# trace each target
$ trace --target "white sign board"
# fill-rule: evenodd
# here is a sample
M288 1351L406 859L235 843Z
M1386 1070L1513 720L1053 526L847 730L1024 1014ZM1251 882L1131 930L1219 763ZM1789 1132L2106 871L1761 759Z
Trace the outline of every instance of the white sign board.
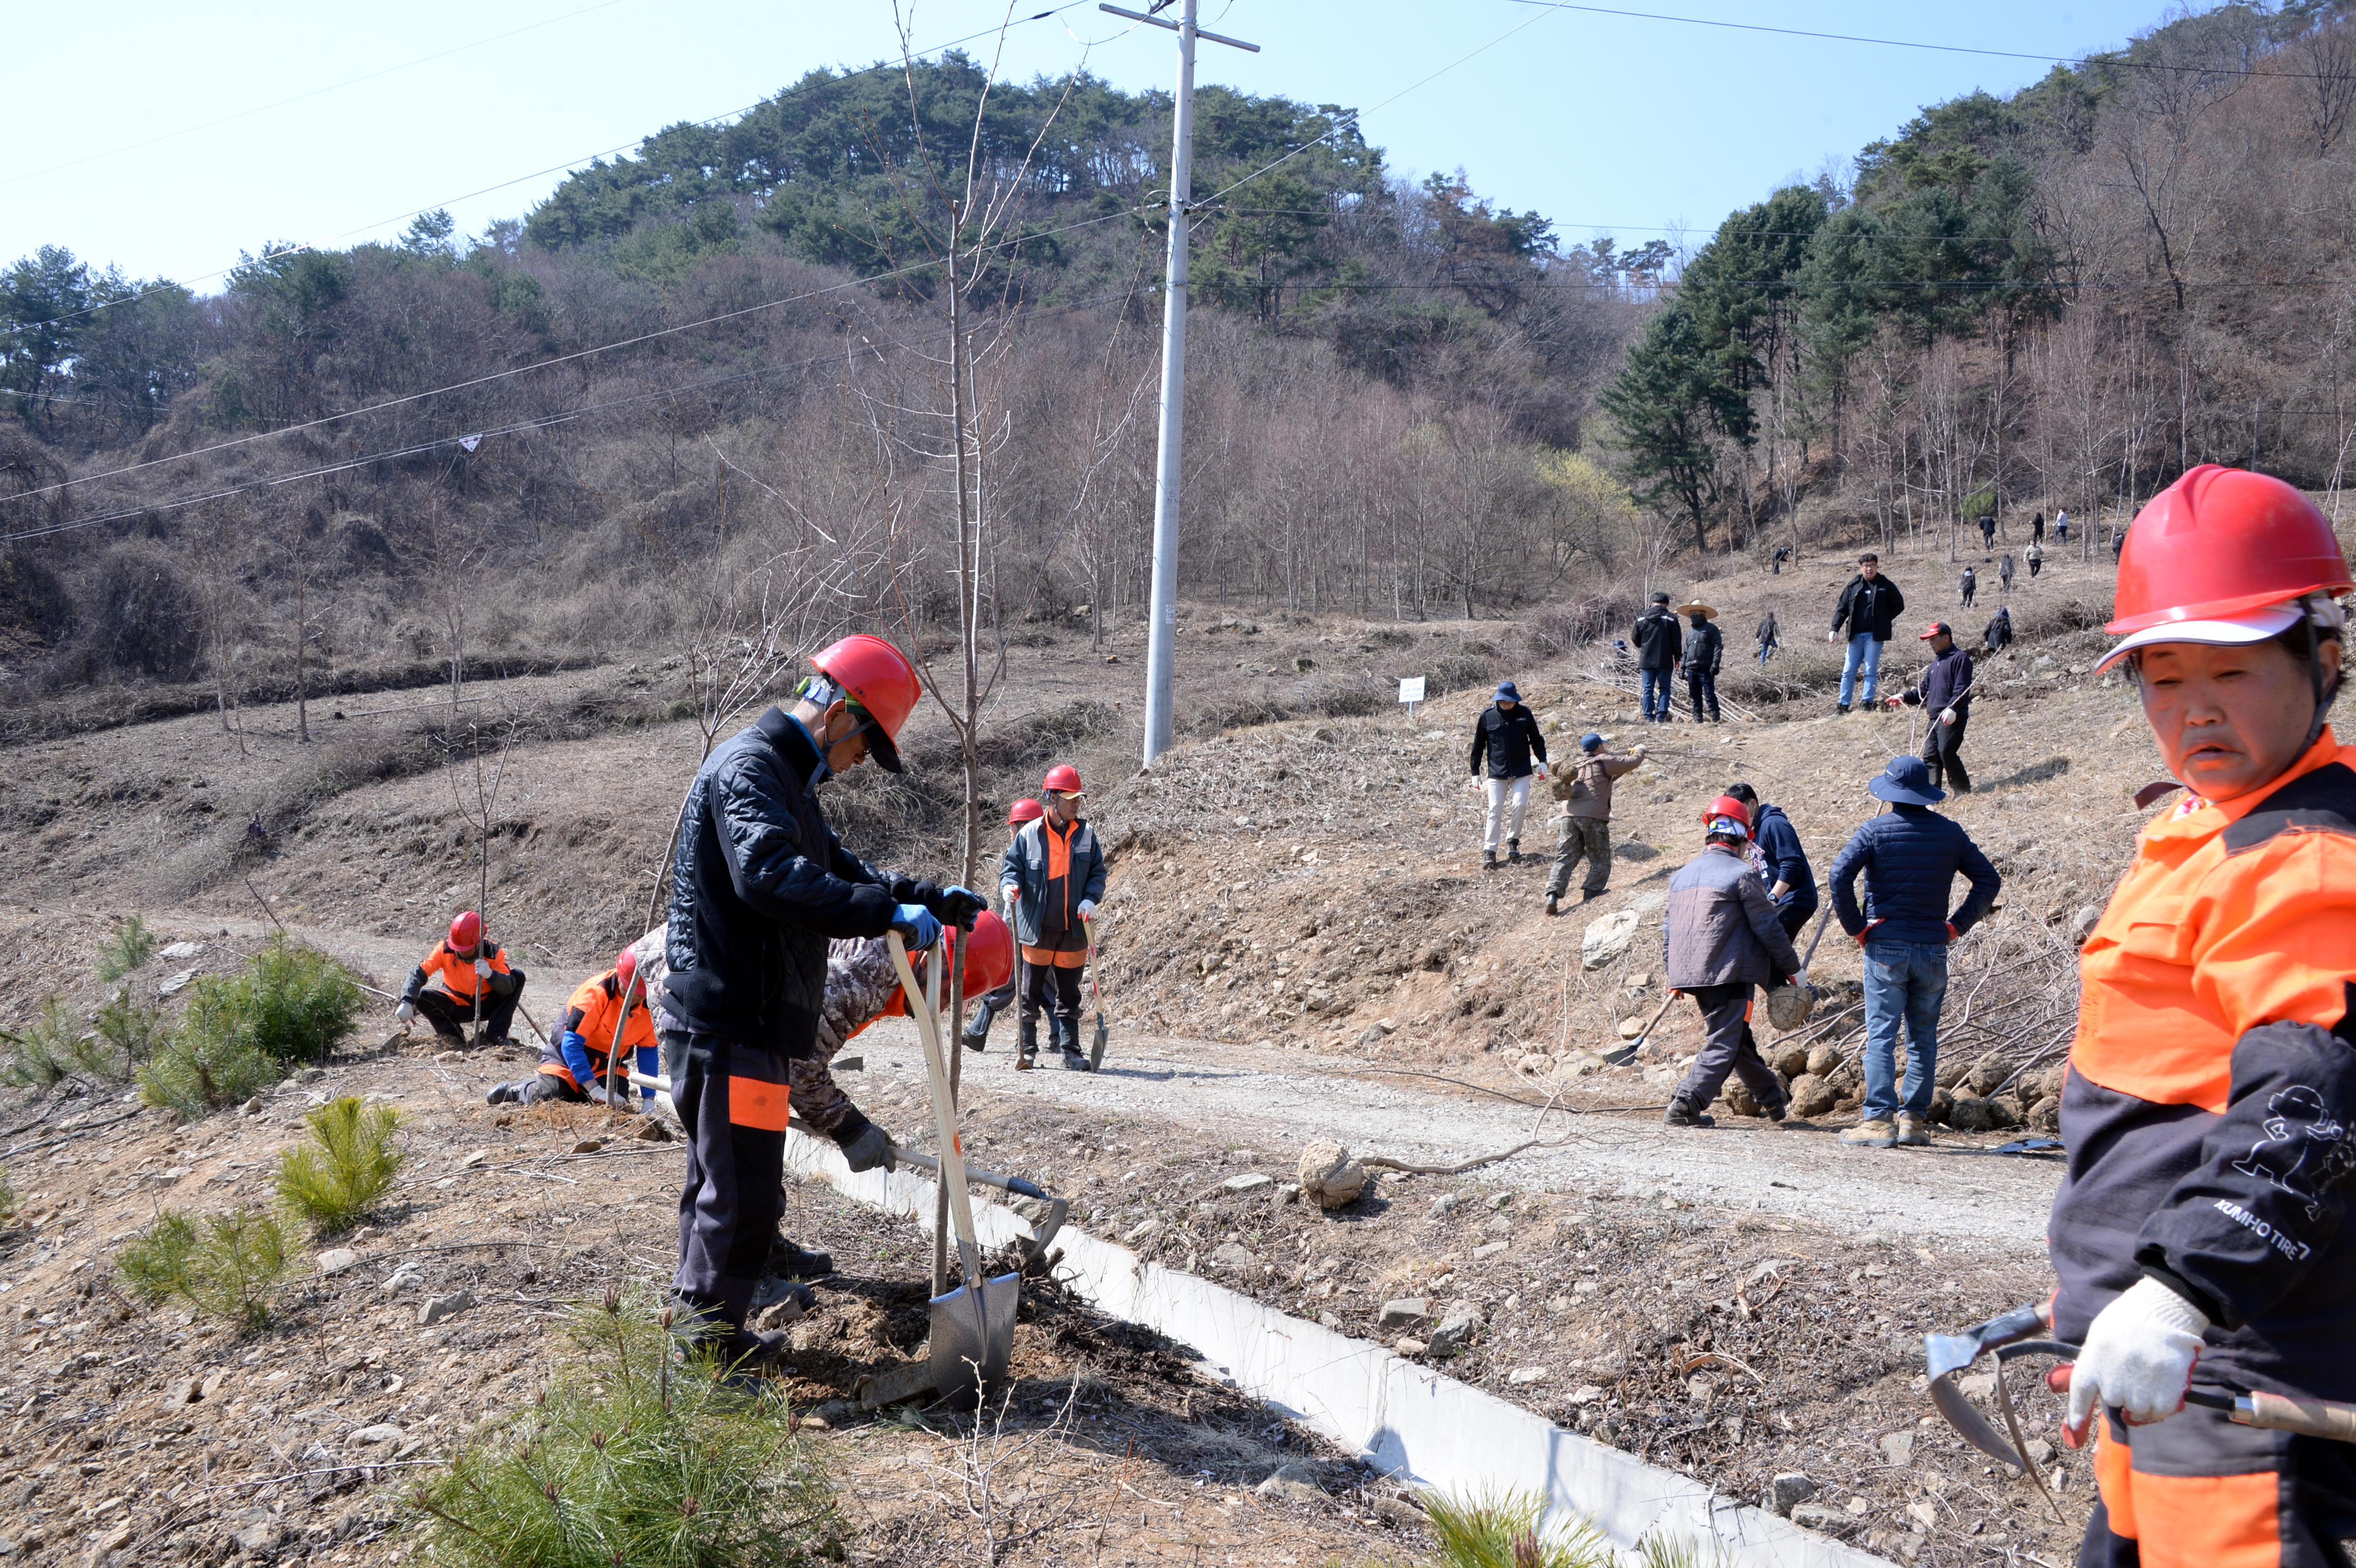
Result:
M1400 677L1398 701L1404 704L1417 703L1425 699L1426 677Z

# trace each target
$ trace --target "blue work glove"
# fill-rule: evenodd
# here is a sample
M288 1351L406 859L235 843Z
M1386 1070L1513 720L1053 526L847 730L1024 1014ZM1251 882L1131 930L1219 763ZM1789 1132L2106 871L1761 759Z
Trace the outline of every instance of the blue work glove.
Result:
M910 950L923 950L931 947L941 936L941 924L932 912L919 903L902 903L897 906L889 928L900 933Z
M986 900L968 888L954 885L941 890L928 906L943 923L963 929L970 929L977 916L988 907Z
M578 1032L568 1030L560 1037L559 1049L563 1061L573 1076L576 1083L585 1088L594 1081L596 1075L585 1046L585 1040Z

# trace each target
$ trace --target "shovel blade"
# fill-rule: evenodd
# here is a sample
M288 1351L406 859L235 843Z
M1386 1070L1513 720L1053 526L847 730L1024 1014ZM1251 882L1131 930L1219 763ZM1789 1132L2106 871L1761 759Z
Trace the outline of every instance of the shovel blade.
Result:
M1098 1013L1096 1017L1089 1056L1092 1070L1101 1067L1108 1045L1108 1029L1102 1014Z
M1008 1373L1020 1286L1019 1275L1010 1274L982 1281L979 1287L980 1304L977 1309L974 1287L961 1286L931 1300L928 1359L935 1388L941 1398L958 1404L975 1403L1002 1385Z
M1928 1374L1934 1382L1950 1373L1970 1365L1981 1351L1981 1340L1976 1333L1964 1335L1925 1335L1925 1346Z
M1928 1391L1933 1405L1961 1436L1986 1454L2024 1472L2028 1467L2026 1460L1965 1395L1952 1376L1942 1376L1932 1379Z

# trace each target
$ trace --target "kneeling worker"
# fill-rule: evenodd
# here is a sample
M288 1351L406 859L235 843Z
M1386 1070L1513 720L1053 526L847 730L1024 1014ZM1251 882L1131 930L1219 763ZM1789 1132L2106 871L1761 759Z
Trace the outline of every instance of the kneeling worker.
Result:
M619 953L613 967L578 987L542 1050L542 1061L532 1079L498 1085L487 1093L487 1104L608 1103L608 1073L627 1089L630 1064L656 1047L655 1030L633 948ZM620 1029L620 1062L612 1062L617 1024Z
M1749 1024L1753 987L1788 975L1804 984L1803 964L1749 858L1751 812L1742 800L1721 795L1705 815L1706 849L1671 879L1667 916L1667 985L1697 1001L1707 1031L1704 1046L1670 1097L1664 1122L1671 1126L1708 1127L1716 1124L1705 1112L1730 1072L1737 1075L1771 1120L1783 1121L1789 1092L1760 1055Z
M404 1024L422 1013L442 1039L463 1041L469 1022L479 1021L491 1046L511 1045L510 1030L526 977L524 972L511 968L498 944L484 940L479 914L469 909L451 920L448 936L414 968L396 1008L396 1018ZM438 976L444 988L438 992L426 988Z

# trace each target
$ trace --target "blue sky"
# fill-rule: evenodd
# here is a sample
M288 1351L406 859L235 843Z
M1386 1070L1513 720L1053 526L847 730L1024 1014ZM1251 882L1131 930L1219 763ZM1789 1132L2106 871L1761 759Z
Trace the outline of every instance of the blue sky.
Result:
M817 65L866 64L898 49L892 6L873 1L756 5L717 0L546 0L511 5L411 0L399 6L329 6L280 0L194 6L138 1L108 8L102 29L77 8L47 5L11 18L8 88L0 103L0 263L48 242L136 274L204 282L270 239L344 244L398 233L409 210L446 204L466 232L524 211L561 178L561 166L675 123L748 106ZM1980 87L2006 92L2044 74L2040 62L1748 33L1483 0L1431 5L1204 0L1201 25L1261 44L1257 57L1204 44L1197 80L1364 109L1365 132L1405 174L1462 167L1483 194L1553 217L1566 238L1705 238L1727 211L1897 128L1921 106ZM2162 18L2161 0L1985 0L1971 8L1820 0L1618 0L1625 9L2064 57L2115 46ZM1010 74L1061 73L1080 63L1125 89L1169 84L1174 41L1098 12L1091 2L1011 29L1004 59ZM918 48L996 27L1001 5L938 0L906 10ZM1020 0L1024 17L1057 0Z

